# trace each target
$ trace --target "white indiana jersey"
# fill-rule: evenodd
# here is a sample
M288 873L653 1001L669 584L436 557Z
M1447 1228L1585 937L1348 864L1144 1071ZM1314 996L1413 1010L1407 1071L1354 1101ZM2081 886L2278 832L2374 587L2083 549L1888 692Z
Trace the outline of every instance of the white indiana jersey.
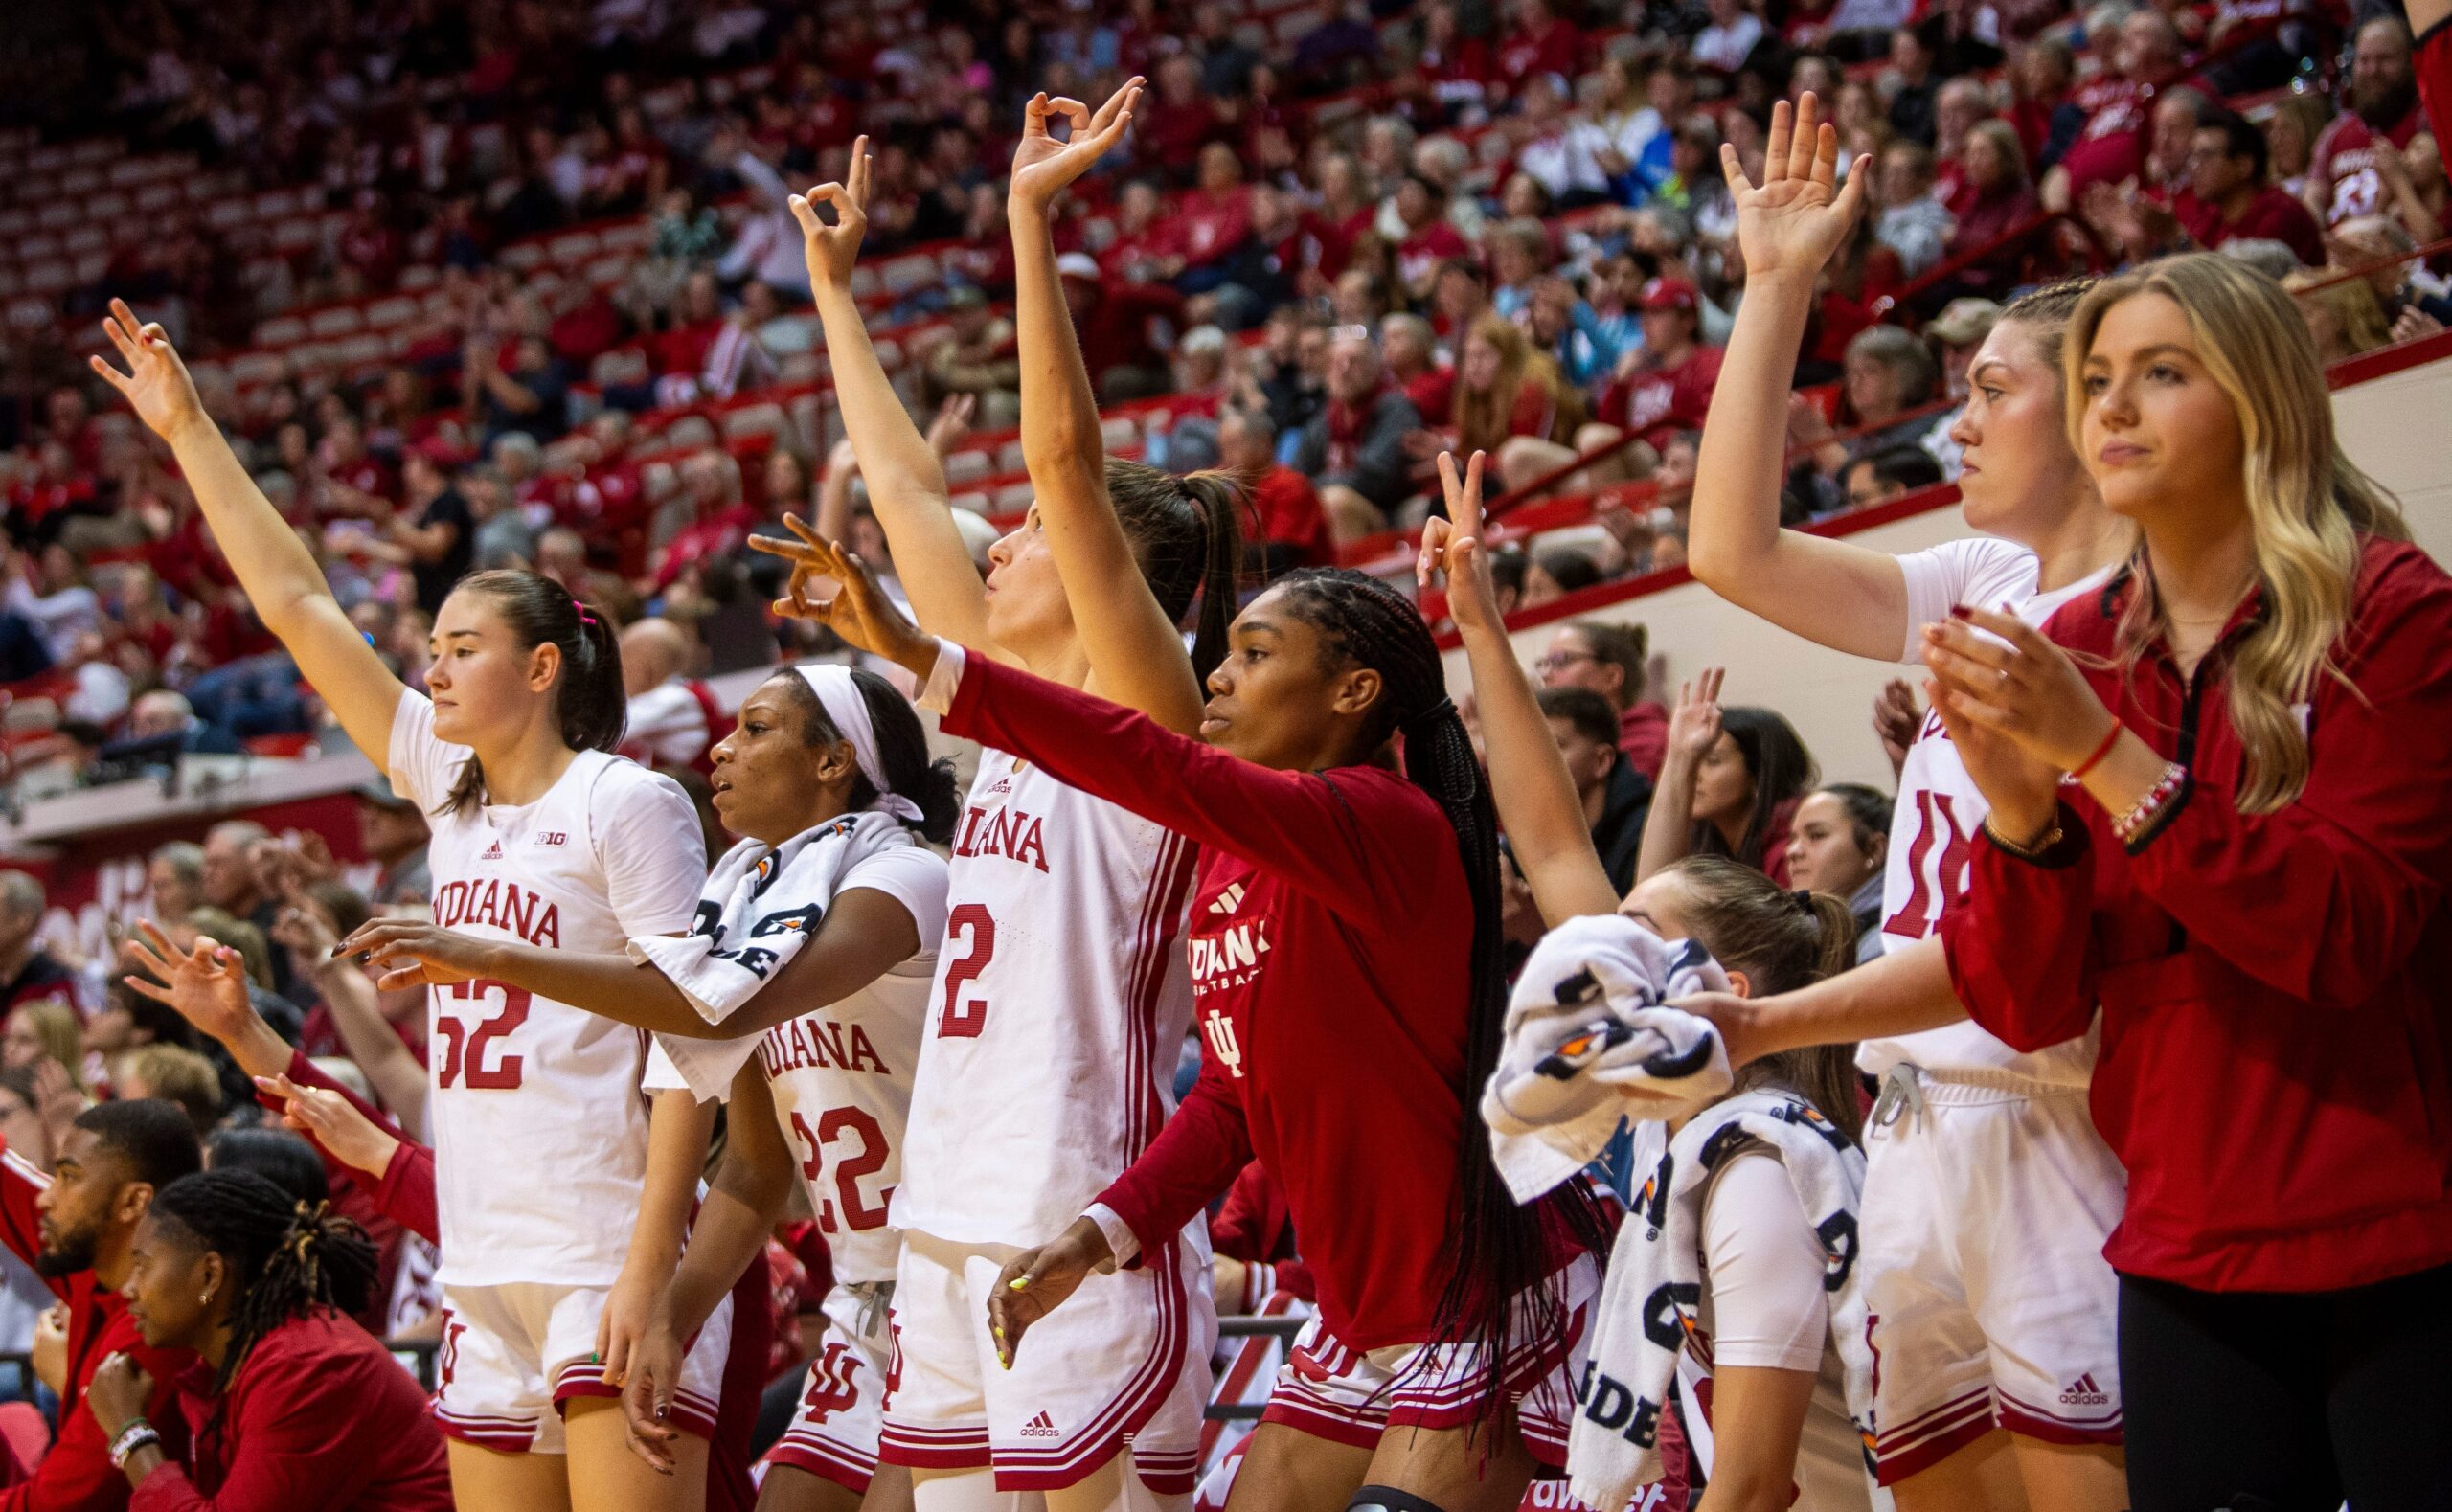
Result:
M1904 950L1935 933L1943 911L1956 907L1968 889L1972 846L1989 807L1935 713L1929 711L1900 772L1884 884L1882 933L1885 951ZM1996 610L2008 603L2026 623L2038 626L2073 598L2101 590L2110 568L2050 593L2036 592L2037 560L2031 551L2003 539L1979 536L1951 541L1899 558L1907 583L1908 637L1901 660L1919 664L1922 627L1946 618L1955 604ZM1902 1061L1943 1075L1956 1072L2005 1072L2050 1084L2084 1087L2090 1080L2096 1048L2093 1034L2032 1053L2020 1053L1970 1022L1861 1044L1858 1067L1876 1076Z
M765 1031L757 1051L784 1140L799 1158L809 1202L829 1248L837 1284L857 1285L894 1280L900 1252L899 1230L890 1223L890 1205L898 1187L916 1070L946 913L947 868L941 856L915 845L872 854L847 872L836 891L869 888L893 896L911 913L924 949L853 994Z
M1147 1145L1173 1106L1172 1077L1192 1007L1181 937L1197 847L1163 827L1076 789L1007 753L985 749L953 846L946 931L927 1015L896 1225L959 1243L1036 1246L1056 1237Z
M618 1277L641 1206L647 1149L647 1101L642 1091L648 1041L642 1031L500 982L476 980L429 989L429 1122L436 1157L443 1285L468 1287L528 1282L607 1287ZM388 758L394 786L429 815L434 924L467 936L586 953L620 954L629 937L687 932L706 872L703 833L688 799L673 781L602 752L579 752L552 788L533 802L438 812L471 753L434 736L432 703L407 691L396 713Z

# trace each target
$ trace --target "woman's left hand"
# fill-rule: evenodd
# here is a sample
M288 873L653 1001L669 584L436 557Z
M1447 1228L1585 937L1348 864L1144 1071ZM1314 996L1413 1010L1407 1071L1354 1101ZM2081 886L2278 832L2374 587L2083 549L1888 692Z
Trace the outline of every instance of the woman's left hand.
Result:
M154 1390L154 1382L126 1352L114 1353L101 1365L86 1390L86 1404L107 1438L115 1438L131 1421L145 1414Z
M2027 756L2063 773L2085 762L2112 729L2113 718L2067 653L2013 615L1969 607L1955 612L1952 620L1925 627L1922 657L1956 713L2014 742Z
M377 976L377 987L384 990L420 985L435 985L472 980L485 975L488 942L412 919L378 919L362 926L337 947L344 956L363 956Z

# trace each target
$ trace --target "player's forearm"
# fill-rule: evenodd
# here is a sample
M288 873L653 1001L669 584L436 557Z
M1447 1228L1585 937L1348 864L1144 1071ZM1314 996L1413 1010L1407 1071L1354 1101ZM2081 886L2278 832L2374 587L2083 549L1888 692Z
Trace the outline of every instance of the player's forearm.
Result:
M1691 809L1695 781L1695 762L1672 750L1665 758L1646 817L1640 844L1636 876L1639 883L1691 851Z
M716 1113L715 1103L702 1104L687 1090L668 1090L655 1093L650 1116L648 1153L641 1205L624 1269L662 1279L670 1279L681 1254Z
M703 1035L706 1024L678 988L655 967L632 962L626 955L566 952L506 942L491 942L480 975L618 1022L653 1032Z
M1033 474L1085 473L1103 469L1103 441L1096 401L1063 290L1047 214L1016 200L1010 205L1010 218L1015 259L1017 348L1020 357L1021 438L1026 463Z
M1933 937L1907 950L1891 952L1858 967L1797 990L1751 1001L1750 1009L1760 1054L1807 1047L1895 1037L1947 1026L1968 1017L1953 991L1941 939Z
M255 612L273 634L286 642L301 628L298 608L314 598L330 597L329 586L310 553L246 471L216 424L202 413L170 439L180 471Z
M397 1116L405 1132L423 1139L427 1072L380 1012L377 988L352 959L341 959L316 962L311 976L328 1007L346 1052L362 1068L383 1104Z
M783 1180L765 1187L741 1187L726 1182L720 1175L699 1210L670 1294L669 1308L678 1336L688 1338L701 1328L749 1266L761 1257L768 1233L783 1214L788 1196L788 1169Z
M1618 898L1594 847L1581 805L1530 683L1506 634L1493 628L1476 628L1464 633L1498 816L1545 922L1554 927L1570 917L1614 912Z

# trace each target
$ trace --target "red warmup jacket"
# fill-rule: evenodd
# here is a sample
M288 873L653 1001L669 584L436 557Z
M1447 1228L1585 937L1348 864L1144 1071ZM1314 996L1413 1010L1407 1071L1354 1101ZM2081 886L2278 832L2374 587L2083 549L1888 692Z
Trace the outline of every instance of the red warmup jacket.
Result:
M1198 887L1186 933L1197 1021L1208 1046L1194 1088L1145 1154L1100 1197L1151 1252L1192 1221L1255 1157L1281 1182L1328 1323L1342 1343L1364 1350L1433 1339L1455 1208L1458 1142L1479 1136L1464 1102L1472 907L1454 829L1435 801L1396 773L1366 765L1307 774L1266 769L1165 729L1138 712L969 654L942 728L1040 764L1060 780L1163 824L1202 846Z
M102 1428L84 1406L84 1392L102 1363L115 1353L128 1351L156 1384L146 1415L164 1435L166 1452L176 1455L185 1448L185 1433L174 1407L176 1380L196 1359L185 1350L156 1350L145 1345L120 1294L101 1288L89 1269L44 1281L68 1307L66 1352L70 1388L61 1400L57 1439L28 1479L0 1492L0 1512L115 1512L129 1505L130 1492L125 1476L110 1465ZM41 1250L36 1199L50 1179L0 1141L0 1241L31 1267Z
M1968 905L1944 914L1941 932L1958 998L1984 1027L2022 1050L2083 1035L2100 1004L2102 1039L2091 1093L2095 1121L2130 1174L2125 1210L2104 1252L2118 1271L2209 1291L2312 1292L2376 1282L2452 1260L2452 580L2414 545L2367 541L2349 626L2304 713L2312 763L2303 796L2272 814L2242 814L2234 803L2244 762L2227 708L2229 655L2259 606L2244 606L2189 684L2158 646L2126 678L2108 668L2084 675L2124 724L2191 774L2158 827L2124 849L2094 803L2063 807L2064 841L2032 865L1977 840ZM2109 659L2126 583L2064 605L2046 632L2073 652Z
M187 1466L174 1459L153 1469L129 1500L130 1512L284 1512L304 1508L349 1508L352 1512L453 1512L445 1441L428 1413L425 1392L382 1343L336 1309L318 1308L271 1329L253 1347L225 1397L216 1397L212 1367L197 1364L180 1379L181 1407L194 1449Z
M761 1392L766 1383L766 1357L773 1333L765 1265L753 1262L733 1288L734 1330L719 1391L716 1438L711 1444L706 1505L714 1512L750 1512L758 1497L749 1478L749 1445ZM344 1186L366 1194L380 1213L429 1241L440 1244L434 1157L431 1148L404 1136L392 1119L314 1066L303 1053L294 1053L287 1072L292 1083L316 1086L341 1095L364 1117L396 1136L399 1142L374 1190L365 1193L363 1177L316 1144L337 1196ZM267 1106L278 1107L280 1099L266 1097Z

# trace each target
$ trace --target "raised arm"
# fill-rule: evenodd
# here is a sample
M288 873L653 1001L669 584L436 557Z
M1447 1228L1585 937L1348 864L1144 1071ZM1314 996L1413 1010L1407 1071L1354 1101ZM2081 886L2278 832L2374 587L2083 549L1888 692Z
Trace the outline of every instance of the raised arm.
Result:
M1798 635L1850 654L1896 660L1908 632L1905 573L1888 553L1780 527L1786 440L1786 419L1796 360L1814 303L1818 272L1844 241L1862 207L1868 171L1859 171L1834 192L1837 143L1833 127L1816 124L1816 101L1808 91L1799 106L1793 132L1787 103L1775 104L1761 188L1749 184L1733 148L1723 147L1722 167L1737 206L1747 289L1725 352L1702 438L1688 536L1689 569L1720 597Z
M365 955L389 985L481 978L503 982L639 1028L687 1038L732 1041L756 1033L854 993L920 950L916 924L904 904L875 889L851 888L836 897L810 939L742 1009L717 1025L708 1023L675 983L654 965L635 963L625 955L569 952L468 937L411 920L373 920L341 945L346 955Z
M1695 683L1681 684L1678 703L1671 712L1663 762L1641 840L1636 876L1639 883L1691 851L1691 809L1699 764L1721 733L1718 696L1725 669L1708 666Z
M322 911L305 894L294 890L273 931L277 940L288 949L322 997L348 1055L362 1069L379 1097L413 1138L423 1138L428 1072L381 1013L376 985L353 960L335 955L336 936Z
M889 543L899 580L921 625L969 644L991 647L986 628L985 585L952 516L942 463L920 434L878 361L849 284L867 222L870 161L865 135L855 142L847 184L827 183L787 201L805 237L805 256L829 358L836 400L869 491L870 505ZM818 219L814 201L832 205L837 219L830 228Z
M1090 688L1185 734L1198 731L1204 701L1186 647L1148 587L1109 497L1101 417L1056 266L1051 221L1054 199L1123 139L1142 86L1135 78L1093 114L1078 102L1037 95L1029 102L1024 133L1016 149L1008 204L1015 258L1022 444L1035 497L1037 521L1049 543L1092 674ZM1061 143L1049 134L1050 124L1059 116L1070 120L1071 135Z
M1570 776L1503 623L1482 542L1481 486L1485 455L1476 451L1459 482L1452 454L1442 453L1438 464L1449 516L1426 522L1417 575L1426 589L1435 571L1446 573L1449 610L1464 643L1478 705L1493 798L1513 856L1547 925L1554 927L1572 916L1614 913L1620 900L1599 857Z
M159 324L139 325L127 305L115 299L103 328L130 369L125 374L98 353L90 359L93 369L124 395L147 426L170 444L182 473L257 614L281 642L362 753L380 769L387 766L394 713L404 688L343 612L311 554L253 481L203 407L190 375Z

